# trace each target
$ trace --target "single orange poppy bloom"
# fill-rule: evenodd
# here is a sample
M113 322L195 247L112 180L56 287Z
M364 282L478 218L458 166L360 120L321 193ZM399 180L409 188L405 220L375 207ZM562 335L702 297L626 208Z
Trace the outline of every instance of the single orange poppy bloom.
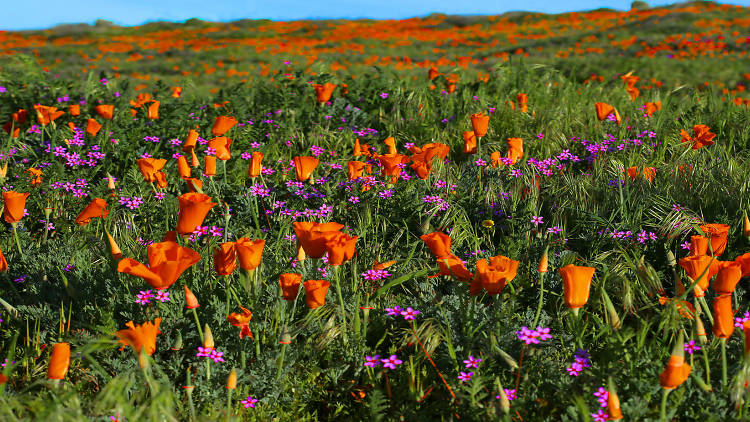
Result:
M294 222L293 224L298 243L302 248L306 254L315 259L321 258L326 252L326 243L331 239L335 238L340 232L344 225L333 222L326 223L308 222Z
M431 165L422 161L414 161L410 166L415 172L419 178L423 180L428 178L431 171Z
M470 295L478 295L483 288L491 295L496 295L501 293L508 283L509 283L516 277L518 268L519 262L504 256L498 255L489 259L489 264L487 259L481 259L476 262L476 270L473 281L470 287Z
M700 229L705 233L709 240L711 248L707 251L710 256L712 251L714 256L721 256L725 250L727 245L727 239L730 227L729 225L723 224L707 224L705 225L699 225Z
M661 110L662 104L661 106L661 101L657 101L655 102L646 102L644 105L645 109L644 110L645 114L649 117L651 117L655 111Z
M229 116L218 116L215 120L211 130L212 134L217 137L224 135L228 131L238 123L238 120L233 117Z
M744 347L745 355L747 356L750 352L750 321L746 321L745 323L744 321L742 328L743 328L744 340Z
M37 114L37 122L41 125L46 125L52 122L64 114L66 113L62 111L58 111L56 107L45 106L39 105L34 105L34 109L36 110Z
M564 285L564 299L567 306L572 309L577 309L583 307L587 302L589 297L591 282L595 271L594 267L578 266L570 264L557 270L563 279Z
M298 181L304 181L308 180L319 163L319 161L317 158L310 156L295 156L293 160L295 167L296 176Z
M167 240L162 242L152 244L147 247L147 251L149 266L145 265L131 258L124 258L119 261L117 269L121 272L142 278L156 290L162 290L166 289L176 282L180 275L188 268L196 263L200 260L200 254L189 248L181 246L175 242Z
M98 123L95 119L91 118L89 119L88 119L85 131L92 136L96 136L100 129L101 129L102 125Z
M121 339L118 341L124 345L119 349L122 350L127 346L131 346L138 355L143 349L150 357L156 350L156 336L161 333L158 328L162 320L161 318L155 318L153 323L149 321L139 325L135 325L132 320L125 324L128 329L120 330L114 334Z
M0 272L4 272L8 270L8 263L2 252L2 250L0 250Z
M220 245L220 247L215 249L213 255L213 262L216 273L220 275L230 275L237 268L237 250L234 242L225 242Z
M356 161L349 161L347 164L348 180L354 180L358 178L363 176L363 172L365 168L366 164L364 162Z
M70 345L67 343L56 343L53 347L48 368L47 375L47 379L57 379L59 380L64 379L69 368L70 358Z
M475 154L477 151L477 137L473 131L464 131L462 134L464 141L464 154Z
M214 149L216 158L222 160L228 160L231 158L230 147L232 143L232 140L228 138L223 136L219 136L212 139L208 142L208 147Z
M177 86L172 88L171 95L174 98L178 98L180 97L183 90L183 88L179 86Z
M742 277L742 268L740 264L735 262L731 262L719 269L714 282L712 288L715 291L717 295L731 295L734 291L738 283Z
M456 278L462 281L470 281L474 275L466 268L462 260L452 254L436 260L440 269L439 273L428 277L433 278L442 275L448 275Z
M166 159L144 158L139 158L136 162L146 182L151 183L156 182L161 183L162 179L166 183L165 174L161 171L165 165L167 160Z
M291 273L284 273L280 275L280 284L282 291L282 296L283 300L289 301L293 301L297 297L302 278L301 274Z
M25 209L26 200L30 193L21 193L14 191L3 191L4 208L3 212L4 218L7 223L18 223L23 217Z
M249 323L252 318L252 312L245 308L240 306L240 309L242 309L242 313L230 313L227 317L227 321L232 325L236 327L240 327L241 329L239 336L241 339L248 336L253 340L253 336L251 331L249 328Z
M83 226L91 222L91 218L106 218L110 211L106 209L107 205L106 199L98 198L94 198L78 215L75 220L76 224Z
M78 104L72 104L74 105L69 105L68 110L71 116L78 116L81 114L80 109L80 105Z
M323 280L308 280L303 283L305 290L305 302L309 309L314 309L324 305L327 292L330 286L330 282Z
M700 288L700 292L696 291L698 297L703 296L703 292L707 290L709 286L709 278L710 266L713 259L711 257L703 255L699 255L695 256L689 256L679 260L679 264L692 279L697 282L696 287Z
M714 317L713 332L716 337L724 339L728 339L734 331L734 313L732 309L732 294L717 295L713 300L713 315Z
M214 156L210 155L206 155L204 159L205 163L204 175L208 176L212 176L216 175L216 168L217 158Z
M389 149L388 155L389 154L393 155L397 154L397 149L395 144L395 140L393 137L389 137L384 140L384 142Z
M433 80L439 76L439 72L437 68L433 66L428 70L428 78L431 80Z
M95 108L95 112L101 117L108 120L113 118L114 109L114 105L97 105Z
M196 145L199 135L197 131L193 129L191 129L186 140L183 144L181 148L183 152L192 152Z
M618 125L621 123L621 119L616 109L612 106L608 104L600 102L595 102L595 108L598 120L602 121L606 119L610 114L614 114L616 121Z
M419 236L425 243L436 258L441 259L451 255L451 244L452 240L450 236L444 233L436 231L425 235Z
M660 385L666 389L674 389L683 383L688 377L691 371L690 365L685 362L684 356L671 355L668 363L664 371L660 375Z
M314 84L312 85L315 91L316 96L316 100L320 103L325 103L329 101L331 97L333 92L337 86L337 85L329 82L322 85L320 84Z
M255 269L260 265L262 257L263 249L265 245L265 240L260 239L258 240L252 240L246 237L238 238L235 243L241 268L247 271L251 271Z
M402 170L399 165L409 160L405 155L401 154L396 154L394 155L388 154L384 155L381 155L377 157L382 166L381 173L381 177L390 177L390 183L392 184L396 182L400 176Z
M159 117L159 111L160 101L153 101L149 106L147 109L147 118L150 119L158 119Z
M352 237L346 234L339 232L334 232L338 235L327 240L325 246L328 253L328 265L333 266L339 266L353 258L355 251L355 246L358 236L354 236Z
M521 108L521 112L528 112L528 107L527 102L528 104L528 98L527 94L523 93L520 93L516 95L516 100Z
M487 134L489 120L489 116L482 113L476 114L471 114L471 122L473 129L474 134L479 138L483 137Z
M682 142L685 143L691 143L691 149L695 150L701 148L705 146L713 145L715 143L713 140L716 134L710 132L710 128L705 125L700 124L693 127L693 133L694 131L692 138L686 130L681 130Z
M186 309L192 309L196 308L200 306L196 296L193 293L185 284L184 289L185 299L186 305Z
M177 158L178 172L181 178L186 179L184 178L189 178L191 175L191 170L189 165L185 156L181 156Z
M250 165L248 169L248 177L253 178L260 176L262 171L262 161L264 157L264 153L257 151L252 152L252 157Z
M508 150L506 156L507 158L512 159L514 164L523 157L524 153L523 146L523 140L520 138L508 138L507 140Z
M211 198L207 195L199 193L187 193L178 197L180 211L178 217L177 232L181 234L189 234L193 232L197 226L201 225L210 209L218 204L211 202Z

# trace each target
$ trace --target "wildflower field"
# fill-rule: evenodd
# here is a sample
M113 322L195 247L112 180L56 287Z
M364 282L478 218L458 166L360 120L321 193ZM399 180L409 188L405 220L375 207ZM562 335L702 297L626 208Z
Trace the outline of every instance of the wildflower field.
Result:
M581 421L749 420L750 310L747 299L750 270L750 92L750 8L696 1L664 7L550 15L527 13L472 17L438 15L399 21L262 21L157 23L124 29L104 22L39 31L0 32L0 176L4 220L0 228L0 420L62 421L384 420Z

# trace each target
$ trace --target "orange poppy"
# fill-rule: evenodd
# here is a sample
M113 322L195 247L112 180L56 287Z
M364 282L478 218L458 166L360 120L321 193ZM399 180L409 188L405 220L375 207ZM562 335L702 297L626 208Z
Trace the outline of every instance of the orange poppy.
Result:
M695 309L691 303L687 301L678 301L674 299L661 296L659 300L660 305L664 306L671 302L676 301L675 306L679 313L683 318L693 319L695 315Z
M181 234L189 234L193 232L197 226L201 225L210 209L218 204L211 202L211 198L207 195L199 193L187 193L178 197L180 211L179 212L177 226L177 232Z
M0 272L4 272L8 270L8 263L2 252L2 250L0 250Z
M711 257L703 255L698 255L696 256L689 256L679 260L679 264L692 279L697 282L696 286L700 291L696 290L695 292L698 297L703 296L705 291L709 288L709 276L710 266L713 259Z
M280 284L282 291L282 296L283 300L289 301L293 301L297 297L302 278L301 274L291 273L284 273L280 275Z
M343 229L344 225L333 222L326 223L308 222L293 222L294 228L297 237L298 245L301 246L305 253L312 258L317 259L321 258L326 252L326 243L340 234L339 230Z
M714 317L713 332L716 337L724 339L728 339L734 331L734 314L732 308L732 294L717 295L713 300L713 315Z
M563 277L564 299L567 306L572 309L576 309L580 308L586 304L589 298L590 288L592 279L596 269L592 267L580 266L570 264L558 269L558 273Z
M440 269L439 273L428 277L433 278L442 275L447 275L452 276L462 281L469 281L474 276L465 266L462 260L452 254L436 260Z
M181 156L177 158L178 171L181 178L186 179L184 178L189 178L191 175L191 170L189 165L185 156Z
M31 177L30 184L33 186L37 186L41 185L43 172L39 169L32 167L26 170L30 175Z
M707 224L705 225L699 225L700 229L705 233L709 240L711 248L708 251L709 256L713 251L712 255L717 257L722 255L726 248L727 244L727 239L730 226L725 224Z
M106 233L108 238L108 241L110 246L110 250L114 259L118 260L122 258L122 252L112 236L108 233Z
M402 170L400 166L403 163L408 161L410 159L408 157L402 154L388 154L384 155L381 155L377 157L381 165L382 165L381 174L382 177L390 177L390 182L391 184L395 183L398 179L400 175Z
M614 114L616 121L618 125L622 122L619 114L616 109L612 106L608 104L600 102L595 102L595 108L598 120L602 121L606 119L610 114Z
M248 177L253 178L260 176L262 171L262 161L264 157L264 153L257 151L252 152L252 157L250 165L248 169Z
M185 299L186 305L186 309L192 309L196 308L200 306L196 296L193 293L185 284L184 289Z
M608 393L607 405L607 409L609 416L608 420L619 420L623 419L623 415L621 410L621 406L619 398L617 394L613 388L615 386L610 386Z
M223 135L238 123L238 120L233 117L229 116L218 116L215 121L212 127L211 132L214 136L218 137Z
M162 332L158 329L162 319L160 318L155 318L153 323L149 321L139 325L135 325L132 320L125 324L128 329L120 330L114 334L121 339L118 341L124 345L119 349L122 350L127 346L131 346L138 355L142 350L151 357L156 350L156 336Z
M439 76L439 72L437 68L433 66L428 70L428 78L431 80L433 80Z
M109 120L113 118L114 109L114 105L97 105L94 109L97 114L101 117Z
M489 116L482 113L472 114L470 118L474 134L479 138L483 137L487 134L489 120Z
M75 220L76 224L83 226L91 222L91 218L106 218L110 211L106 209L107 205L106 199L98 198L94 198L78 215Z
M425 235L419 236L425 243L436 258L441 259L451 255L451 244L452 240L450 236L444 233L436 231Z
M39 105L34 105L34 109L36 110L37 114L37 122L41 125L46 125L52 122L64 114L66 113L62 111L58 111L56 107L52 107Z
M308 180L319 163L319 161L317 158L310 156L295 156L293 159L296 175L298 181L304 181Z
M117 269L121 272L142 278L156 290L162 290L166 289L176 282L180 275L188 268L196 263L200 260L200 254L186 247L181 246L173 241L169 240L152 244L147 247L147 251L149 266L145 265L131 258L124 258L119 261Z
M742 268L740 264L735 262L731 262L719 269L714 282L712 288L716 293L718 295L731 295L734 291L738 283L742 277Z
M305 290L305 302L309 309L314 309L324 305L327 292L330 286L330 282L323 280L308 280L303 283Z
M359 139L355 139L355 142L353 148L353 156L356 157L360 156L362 155L361 146Z
M384 142L389 150L388 154L393 155L397 154L397 149L395 144L395 140L393 137L389 137L384 140Z
M174 98L178 98L180 97L183 90L183 88L178 86L172 88L171 95Z
M89 119L88 119L85 131L92 136L96 136L100 129L101 129L102 125L98 123L95 119L91 118Z
M181 148L183 152L192 152L196 145L199 135L197 131L193 129L191 129L188 134L188 136L186 140L183 144Z
M709 241L706 237L698 235L693 235L695 236L691 236L690 243L690 251L689 256L694 256L707 255Z
M349 161L347 164L348 180L354 180L362 176L366 165L364 162L356 161Z
M523 157L524 153L523 146L523 140L520 138L508 138L507 140L508 150L506 156L507 158L512 159L514 164Z
M147 118L152 120L154 119L158 119L159 117L159 111L160 101L153 101L149 106L147 109Z
M684 356L673 355L671 355L668 363L664 371L660 375L660 385L666 389L674 389L683 383L688 377L691 371L690 365L685 362Z
M65 378L69 368L70 358L70 345L67 343L57 343L53 346L46 378L60 380Z
M320 84L314 84L312 85L315 91L316 97L317 102L321 103L325 103L329 101L331 97L333 92L337 86L337 85L329 82L322 85Z
M464 131L462 135L464 140L464 154L475 154L477 151L477 137L473 131Z
M483 288L491 295L496 295L501 293L508 283L516 277L518 268L519 262L504 256L498 255L489 259L489 264L487 259L481 259L476 262L476 272L470 288L470 295L478 295Z
M339 232L334 232L338 235L327 240L325 246L328 253L328 265L333 266L339 266L353 258L355 251L355 246L358 236L354 236L352 237L346 234Z
M208 142L208 147L215 150L215 158L222 160L228 160L231 158L230 147L232 143L232 139L226 137L220 136L212 139Z
M150 183L157 182L158 187L166 187L167 184L166 179L166 175L161 171L166 163L166 159L144 158L139 158L136 162L146 182Z
M17 223L23 218L25 209L26 200L30 193L21 193L14 191L4 191L2 194L4 202L4 208L3 212L4 218L7 223Z
M262 257L263 249L265 245L265 240L260 239L258 240L252 240L246 237L238 238L235 243L240 265L245 271L251 271L255 269L260 265Z
M528 112L528 107L527 102L528 104L528 98L527 94L523 93L520 93L516 95L516 100L522 112Z
M79 116L81 113L79 104L68 105L68 112L69 112L71 116Z
M644 110L645 114L649 117L651 117L655 111L661 110L662 104L661 106L661 101L658 101L654 102L646 102L644 105Z
M186 178L184 179L187 185L189 192L198 192L199 189L202 189L203 182L199 179L195 178Z
M227 380L226 389L232 390L236 389L237 385L237 376L236 369L232 369L229 376Z
M626 86L626 91L629 95L631 101L635 101L638 97L640 93L639 89L636 87L632 86L628 86L627 88Z
M205 165L204 174L207 176L212 176L216 175L216 168L217 158L214 156L210 155L206 155L204 159Z
M240 327L241 329L239 336L241 339L248 336L253 340L253 336L251 331L249 328L249 323L252 318L252 313L247 309L241 306L240 305L240 309L242 309L242 313L230 313L227 317L227 321L232 325L236 327Z
M705 125L700 124L693 127L693 136L691 137L689 133L684 130L680 132L682 137L681 141L684 143L691 143L691 149L695 150L710 145L714 144L713 138L717 135L711 132L710 133L710 128Z
M215 249L213 255L213 262L216 273L220 275L230 275L237 268L237 250L234 242L225 242L220 245L220 247Z

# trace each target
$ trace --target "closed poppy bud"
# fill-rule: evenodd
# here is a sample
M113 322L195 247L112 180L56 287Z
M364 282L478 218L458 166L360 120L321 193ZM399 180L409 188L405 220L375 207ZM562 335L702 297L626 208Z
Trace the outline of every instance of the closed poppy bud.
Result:
M309 156L296 156L293 158L295 169L296 177L298 181L304 181L308 180L319 163L319 161L317 158Z
M208 143L208 147L214 149L216 158L225 161L231 158L230 148L232 140L228 138L223 136L219 136L210 140Z
M688 377L691 371L690 365L685 362L684 356L677 356L673 354L670 358L665 370L660 375L660 385L665 389L674 389L683 383Z
M746 214L745 214L743 218L743 236L748 237L750 237L750 220Z
M264 157L264 153L257 151L252 152L252 157L250 165L248 169L248 177L253 178L260 176L262 171L262 161Z
M113 118L114 109L114 105L97 105L95 108L95 112L101 117L108 120Z
M80 109L80 105L78 104L73 104L68 107L68 112L69 112L71 116L78 116L81 114Z
M114 259L118 260L122 258L122 252L112 236L108 233L107 234L107 235L110 247L110 250Z
M101 129L102 125L98 123L95 119L89 118L91 119L88 119L85 131L92 136L96 136L100 129Z
M548 249L545 249L545 250L540 260L538 267L538 272L540 273L544 273L548 272Z
M477 151L477 138L473 131L466 131L462 133L464 141L464 153L469 154L475 154Z
M697 281L696 287L700 288L700 292L696 291L698 297L703 296L703 292L707 290L709 286L709 274L712 258L704 255L697 256L689 256L679 260L679 264L693 281Z
M189 165L185 156L180 156L177 160L178 167L178 171L181 178L186 179L184 178L189 178L191 175L191 170Z
M471 114L471 122L473 129L474 134L479 138L485 136L488 130L489 116L485 115L483 113Z
M210 210L216 203L211 202L211 198L207 195L198 193L187 193L178 197L180 211L178 217L177 228L177 232L181 234L189 234L193 232L197 226L202 225L203 221Z
M213 349L215 346L214 338L212 334L212 332L208 324L204 324L204 336L203 347L205 348L209 348Z
M361 156L362 154L361 147L359 139L355 139L355 141L353 149L353 156L356 157Z
M384 140L384 142L389 149L388 155L389 154L396 154L397 152L396 146L395 144L395 140L393 137L389 137Z
M726 248L727 244L727 239L730 226L725 224L709 224L705 225L701 225L700 228L705 234L709 238L709 242L711 247L708 251L708 254L717 257L722 255Z
M712 288L716 293L718 295L731 295L735 289L742 276L742 269L740 264L732 262L730 264L726 265L719 269L714 282Z
M304 282L305 294L305 302L309 309L314 309L324 305L327 292L330 286L330 282L323 280L309 280Z
M451 242L452 240L450 236L441 232L435 232L420 236L420 237L425 243L436 258L440 259L451 255Z
M181 148L183 152L192 152L196 145L199 135L197 131L193 129L191 129L188 134L188 136Z
M225 242L215 249L213 255L214 268L218 275L230 275L236 269L237 263L237 250L234 242Z
M0 250L0 272L4 272L8 270L8 265L7 261L2 252L2 250Z
M713 314L714 318L713 331L714 335L719 338L726 339L730 337L734 330L734 323L732 305L732 294L727 294L725 295L719 295L713 299Z
M194 168L196 168L200 166L200 164L199 160L196 155L194 150L192 151L191 152L191 166Z
M247 271L251 271L255 269L260 265L262 256L263 249L265 245L265 240L260 239L254 241L246 237L242 237L235 242L235 244L241 268Z
M47 375L47 379L57 379L59 380L64 379L68 371L70 360L70 345L67 343L56 343L53 347L48 368Z
M223 135L238 123L237 119L233 117L229 116L218 116L215 121L212 127L211 131L213 135L218 137Z
M196 308L200 306L198 301L196 297L190 289L185 285L184 288L185 299L186 305L186 309L192 309Z
M607 403L609 418L609 420L619 420L623 419L619 397L616 392L614 383L610 376L608 384L608 398Z
M364 162L356 161L348 161L347 166L348 180L354 180L360 177L362 177L364 169L366 165Z
M205 159L205 165L204 174L207 176L212 176L216 174L216 157L214 156L206 155L204 161Z
M284 273L280 275L280 284L282 292L282 296L283 300L289 301L293 301L297 297L302 278L301 274L291 273Z
M3 213L5 221L8 223L18 223L23 217L25 209L26 200L30 193L21 193L14 191L6 191L2 193L4 202L4 209Z
M589 297L591 282L595 271L594 267L578 266L570 264L558 269L558 272L563 279L564 285L564 299L567 306L574 310L580 308L587 303Z
M325 103L329 101L331 97L333 92L337 86L337 85L329 82L322 85L320 84L314 84L312 85L315 91L316 96L316 100L320 103Z
M226 389L234 390L237 386L237 377L236 370L232 369L227 380Z
M160 101L153 101L149 106L147 109L147 118L150 119L158 119L159 117L159 111Z
M101 198L94 198L89 204L86 208L79 213L75 220L76 224L83 226L91 222L91 218L106 218L110 211L106 209L107 205L106 201Z
M328 253L328 265L333 266L339 266L353 258L355 250L355 246L358 236L352 237L344 233L336 232L340 233L326 242L325 246Z

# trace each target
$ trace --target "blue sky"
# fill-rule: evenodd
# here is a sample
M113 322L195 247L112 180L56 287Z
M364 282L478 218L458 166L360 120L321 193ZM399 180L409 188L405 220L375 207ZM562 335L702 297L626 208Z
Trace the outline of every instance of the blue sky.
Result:
M427 15L434 12L450 14L499 14L509 11L520 10L551 13L588 10L603 7L625 10L630 8L631 0L530 0L520 1L498 0L274 0L267 1L251 0L69 0L37 0L30 2L7 0L0 15L0 30L29 29L47 28L61 23L92 23L98 19L110 20L120 25L132 26L155 20L182 21L192 18L198 18L211 21L231 21L245 18L256 19L290 20L316 18L354 18L399 19ZM726 3L750 7L750 0L733 0ZM652 6L674 3L669 1L648 1Z

